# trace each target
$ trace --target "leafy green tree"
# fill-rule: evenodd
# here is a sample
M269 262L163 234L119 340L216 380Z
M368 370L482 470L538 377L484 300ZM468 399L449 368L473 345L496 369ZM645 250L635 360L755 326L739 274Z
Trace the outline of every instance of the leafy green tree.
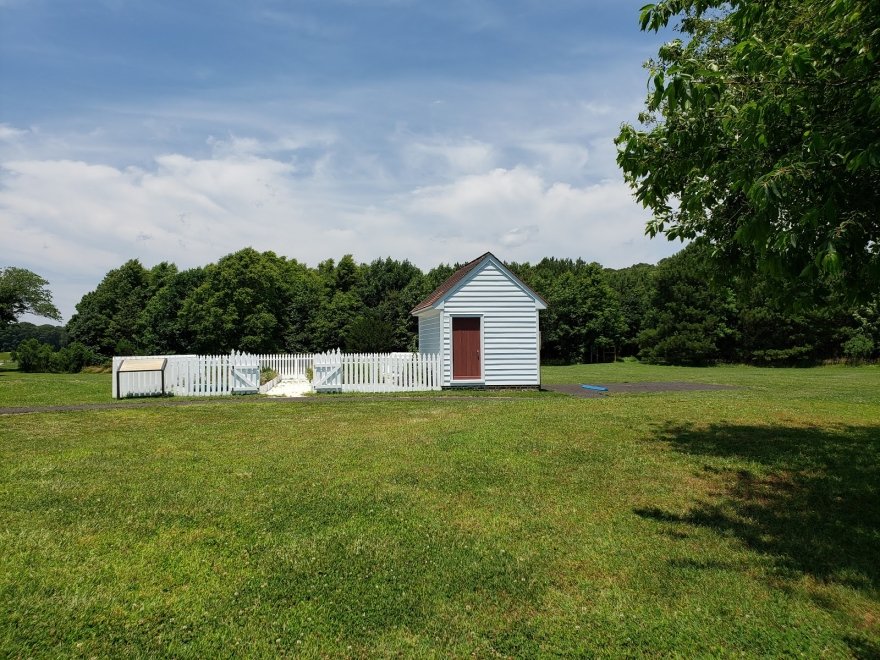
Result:
M423 291L423 295L421 299L423 299L439 286L447 279L459 268L465 264L447 265L449 264L440 264L429 271L424 278Z
M373 311L356 318L347 325L343 331L345 350L352 352L389 352L395 348L395 338L393 326L382 318L378 312Z
M61 317L59 310L53 305L51 293L48 289L48 282L38 275L26 269L14 267L0 268L0 327L16 321L22 315L28 313L60 321Z
M660 30L676 20L683 38L666 43L648 65L652 87L638 126L624 125L617 139L619 163L638 200L654 212L647 233L681 239L708 238L715 256L745 272L757 267L766 274L787 282L803 282L800 292L809 292L822 279L844 289L849 295L867 297L880 287L880 10L877 0L663 0L642 9L642 30Z
M721 360L733 359L736 336L736 305L734 292L728 287L716 289L709 285L709 264L705 249L696 244L691 244L679 253L660 262L654 273L654 291L651 302L651 308L639 337L640 357L651 362L686 365L702 365Z
M270 252L260 253L250 247L222 258L205 269L203 282L191 292L182 305L179 319L192 335L190 350L201 353L224 353L234 350L258 353L279 351L284 344L284 329L281 322L286 307L285 260Z
M77 373L81 371L87 366L98 366L106 360L87 347L80 343L74 342L58 350L52 354L51 360L49 366L50 371L58 373Z
M606 277L610 286L614 289L620 302L620 307L624 318L625 328L620 341L619 352L621 356L632 356L638 353L638 337L644 326L645 317L650 309L654 288L653 272L656 266L642 263L621 269L606 271Z
M349 323L364 313L364 307L362 302L354 292L331 291L332 296L322 306L319 314L315 316L308 330L310 335L320 351L330 350L346 347L345 330Z
M53 352L53 348L49 345L43 343L36 339L32 338L22 342L11 355L12 359L17 362L20 371L34 373L45 372L50 371L51 367Z
M853 324L849 307L837 296L824 287L813 295L818 304L792 306L791 301L796 295L788 287L764 278L745 278L737 288L737 354L742 361L757 364L780 365L816 362L824 358L835 357L839 354L841 343L850 335Z
M285 296L286 302L282 316L283 334L284 349L293 353L323 351L326 347L318 346L310 329L320 314L323 305L325 288L319 272L294 260L287 262L284 274Z
M875 349L880 348L880 291L873 298L853 311L853 327L855 332L869 338L875 347Z
M875 350L875 346L873 340L863 334L859 333L850 338L843 346L844 355L851 361L856 362L861 362L870 359Z
M546 293L548 309L541 314L541 331L546 358L568 362L587 362L591 360L593 350L611 350L618 344L626 327L617 296L606 280L604 272L598 264L578 262L573 268L564 271L549 284L540 286Z
M190 352L194 337L192 331L180 317L184 302L204 281L204 269L196 268L180 272L173 265L161 264L150 271L151 287L152 294L139 318L139 333L144 351L149 354L177 354Z
M418 319L410 314L411 309L430 291L423 293L423 273L408 261L399 261L388 258L375 260L369 264L361 267L358 284L355 290L368 313L362 316L379 329L378 321L391 327L391 337L387 344L387 350L407 350L412 337L418 333Z
M0 325L0 351L12 351L24 340L33 338L57 348L63 347L68 342L66 330L63 326L45 324L37 325L27 322L20 322Z
M345 293L355 288L359 283L361 279L361 270L356 263L350 254L343 257L333 271L333 285L336 290Z
M135 354L143 350L143 343L138 333L141 328L140 317L152 294L149 273L138 260L130 260L117 269L110 270L95 290L84 295L76 307L77 311L69 321L67 328L71 341L79 342L105 356Z
M100 365L104 359L82 344L75 342L55 351L52 346L33 338L23 341L12 354L13 359L17 361L20 370L26 372L78 373L86 366Z

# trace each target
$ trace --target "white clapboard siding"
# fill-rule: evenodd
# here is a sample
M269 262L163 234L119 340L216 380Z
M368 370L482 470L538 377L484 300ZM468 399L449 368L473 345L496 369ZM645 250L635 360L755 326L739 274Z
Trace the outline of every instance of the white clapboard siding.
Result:
M419 318L419 353L439 353L441 349L442 335L442 313L438 310L425 314Z
M545 307L504 269L490 258L476 269L437 303L438 308L419 312L420 352L423 345L441 354L443 386L456 385L452 380L452 320L454 316L476 316L481 318L482 348L482 378L477 383L488 386L537 386L540 382L539 364L540 342L538 312ZM440 343L435 349L435 337Z
M541 337L538 322L539 311L547 308L546 303L503 265L494 255L487 253L476 263L472 262L461 276L449 278L455 283L440 294L432 294L428 305L415 313L419 318L419 351L425 353L439 353L442 366L442 386L538 386L541 382L540 365ZM480 377L463 381L452 381L452 320L456 317L475 317L480 319Z
M441 386L440 380L441 368L439 354L412 353L366 354L344 354L338 351L315 355L313 387L318 391L363 392L389 392L438 390Z

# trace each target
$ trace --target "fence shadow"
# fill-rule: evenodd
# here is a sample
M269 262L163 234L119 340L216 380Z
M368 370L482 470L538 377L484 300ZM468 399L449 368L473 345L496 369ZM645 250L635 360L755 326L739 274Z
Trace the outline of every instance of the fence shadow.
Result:
M838 583L876 594L880 581L880 425L824 429L715 424L706 428L674 424L658 430L656 437L684 454L706 457L705 478L720 486L713 494L682 515L655 508L636 509L635 514L658 521L707 527L735 537L748 547L773 557L779 569L777 577L810 575L820 581Z

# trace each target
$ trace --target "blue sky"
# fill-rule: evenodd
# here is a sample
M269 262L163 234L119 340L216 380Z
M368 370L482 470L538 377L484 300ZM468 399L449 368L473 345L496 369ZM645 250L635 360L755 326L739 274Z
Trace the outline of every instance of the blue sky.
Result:
M471 1L371 0L272 1L0 0L0 264L28 267L47 278L65 318L107 270L137 256L148 266L167 259L185 267L203 264L249 244L312 264L348 253L363 261L389 255L428 268L440 262L466 261L488 249L507 260L536 260L544 256L580 257L616 267L663 258L680 246L642 235L647 214L632 199L614 163L613 139L621 122L634 120L645 95L647 77L640 64L654 54L662 37L638 32L638 10L643 2L544 0Z

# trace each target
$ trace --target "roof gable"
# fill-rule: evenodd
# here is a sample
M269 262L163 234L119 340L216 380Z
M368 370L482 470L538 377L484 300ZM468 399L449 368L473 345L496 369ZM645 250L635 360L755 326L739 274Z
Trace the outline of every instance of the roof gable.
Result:
M430 309L435 308L462 286L474 275L480 271L487 263L493 263L516 285L535 300L539 309L546 309L547 303L543 298L521 280L490 252L486 253L461 267L456 271L410 312L414 314Z

